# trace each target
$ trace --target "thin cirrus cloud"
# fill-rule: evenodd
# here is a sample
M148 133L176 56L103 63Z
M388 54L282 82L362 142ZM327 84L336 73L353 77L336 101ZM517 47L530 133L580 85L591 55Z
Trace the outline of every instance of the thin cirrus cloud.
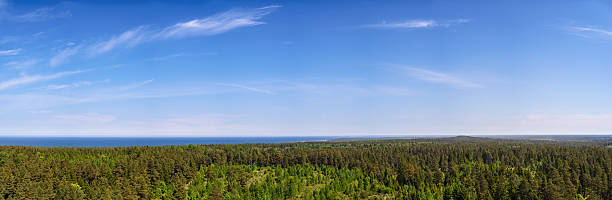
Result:
M145 32L145 28L143 26L130 30L129 30L119 35L114 37L109 40L92 45L89 50L92 55L104 53L109 51L120 46L128 47L132 47L147 40L151 39L149 35Z
M209 17L176 24L166 28L159 32L153 37L166 38L173 38L189 36L203 36L223 33L236 28L260 25L266 23L258 20L271 13L276 9L282 6L278 5L273 5L254 9L240 10L237 9L214 15Z
M21 49L9 49L7 50L0 50L0 56L4 56L17 55L20 53Z
M15 21L24 22L36 22L49 20L53 19L58 18L70 17L72 15L70 11L57 11L57 9L52 7L44 7L35 10L31 12L20 15L12 16L11 19Z
M362 27L371 28L377 28L398 29L420 29L424 28L445 27L449 27L453 25L461 24L466 23L470 21L469 19L459 19L442 21L432 20L428 20L417 19L413 20L407 20L407 21L388 23L390 22L384 22L376 24L371 24L365 25Z
M11 61L7 63L4 64L4 66L14 69L25 69L35 65L40 61L36 59L31 59L29 60L15 61Z
M147 80L124 85L110 87L96 88L79 92L59 93L52 92L54 88L38 88L42 90L47 89L51 90L40 92L35 91L17 94L4 94L0 93L0 111L32 109L47 109L52 107L85 103L122 100L139 99L153 99L179 97L218 94L224 91L217 91L213 88L206 88L201 86L186 88L151 88L151 90L134 90L152 82L151 80ZM57 85L52 87L60 87L57 89L63 89L68 86Z
M80 50L82 46L76 46L74 47L69 47L60 51L50 59L49 64L52 66L56 66L61 64L67 61L69 57L70 57L78 53L79 53Z
M45 81L47 81L60 78L67 76L76 74L84 72L85 71L79 70L75 71L69 71L61 72L53 74L45 75L25 75L18 78L8 80L1 82L0 83L0 90L3 90L22 85L30 84Z
M148 28L145 26L140 26L124 32L107 40L87 45L81 45L73 47L68 47L58 52L50 61L50 66L56 66L65 62L71 57L82 52L80 50L85 50L89 56L94 56L105 53L118 48L129 48L147 42L166 39L175 39L193 36L207 36L219 34L235 29L243 27L249 27L264 24L260 19L282 6L276 5L262 7L251 9L234 9L207 17L179 23L157 30Z
M403 67L398 67L410 76L419 80L434 83L444 84L452 87L459 88L481 88L482 85L475 83L471 81L460 78L450 74L434 71L420 68L401 66Z
M598 28L587 27L574 26L570 27L569 27L572 32L573 33L580 36L590 38L599 38L612 39L612 31Z
M70 87L70 85L64 84L60 85L50 85L40 88L43 90L56 90L65 89Z
M38 89L44 90L48 90L46 91L52 90L56 90L72 88L78 88L83 87L90 86L94 84L107 83L111 81L108 79L104 79L106 80L98 81L83 81L75 82L71 84L62 84L58 85L56 84L48 85L40 88Z
M0 0L0 21L4 20L8 21L19 22L37 22L49 20L59 18L71 17L72 15L69 10L61 10L54 7L44 7L33 10L33 11L22 14L17 14L9 12L6 8L10 6L7 0Z
M265 24L265 22L257 21L282 6L276 5L269 6L252 9L235 9L231 10L204 18L178 23L168 27L158 30L151 30L143 26L132 29L125 32L106 41L100 42L93 45L89 48L90 55L95 55L107 52L119 47L132 47L145 42L157 40L169 39L173 39L196 36L207 36L219 34L235 29L243 27L247 27Z
M237 88L242 89L253 92L265 94L276 94L272 91L259 88L252 87L238 84L219 84L223 86L224 86Z
M127 85L117 88L118 91L124 91L133 89L141 87L151 83L155 80L154 79L151 79L147 80L131 84Z
M186 93L182 91L168 90L138 91L132 90L144 85L141 82L128 85L111 87L93 88L77 92L55 92L55 90L59 90L71 88L76 88L79 83L70 85L66 84L62 85L51 85L39 88L26 93L8 94L0 94L0 111L26 109L46 109L58 106L69 105L117 100L140 99L163 98L182 96L190 96L199 94L203 94L203 90L199 93Z

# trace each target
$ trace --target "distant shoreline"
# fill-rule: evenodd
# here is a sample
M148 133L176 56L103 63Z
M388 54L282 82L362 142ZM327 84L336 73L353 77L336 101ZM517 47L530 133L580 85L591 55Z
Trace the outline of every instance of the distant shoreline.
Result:
M460 136L434 135L428 136L420 135L418 136L356 136L352 137L330 136L290 136L268 137L38 137L26 136L22 137L0 136L0 146L22 146L45 147L117 147L150 146L187 145L191 144L200 145L229 144L267 144L290 143L323 142L349 142L370 141L418 139L460 138L463 137L500 140L522 140L526 141L563 142L585 143L596 142L605 146L612 145L612 135L534 135L530 136L520 135L488 136Z

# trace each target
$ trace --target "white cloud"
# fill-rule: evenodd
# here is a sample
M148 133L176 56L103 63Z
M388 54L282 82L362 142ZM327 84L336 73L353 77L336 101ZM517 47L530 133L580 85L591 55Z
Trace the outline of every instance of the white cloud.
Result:
M2 90L22 85L30 84L38 82L46 81L61 78L67 76L84 72L85 71L65 71L67 72L63 72L47 75L33 75L31 76L27 75L17 78L0 82L0 90Z
M313 95L307 95L317 98L326 98L326 100L334 99L335 100L339 100L345 98L349 98L369 96L409 96L413 93L411 89L407 88L391 86L357 86L353 83L349 84L323 84L301 83L295 83L286 89L303 93L308 94L315 94Z
M241 91L275 95L299 95L301 101L317 103L334 103L352 101L356 98L381 97L401 97L410 96L414 93L410 88L394 85L374 85L354 80L342 80L326 81L322 82L310 80L304 80L300 81L294 80L264 80L266 81L252 82L248 85L236 84L218 84L222 86L234 87L241 90L232 90L223 92L241 92Z
M6 112L18 110L48 109L52 107L87 103L110 101L116 101L136 99L149 99L166 98L190 96L208 95L220 93L224 91L216 91L213 89L203 88L202 86L191 88L181 88L153 89L148 91L138 90L131 90L127 91L121 90L127 86L100 88L84 91L77 93L63 93L55 94L51 91L47 91L41 92L33 91L17 94L0 94L0 112Z
M305 97L336 99L372 96L408 96L413 94L412 90L408 88L391 85L370 85L359 82L355 82L355 80L340 80L324 82L314 82L311 80L298 81L290 80L264 80L266 81L252 82L246 85L245 84L225 83L217 85L241 89L236 91L233 90L224 92L236 92L245 91L266 94L299 94Z
M16 21L27 22L32 22L43 21L52 19L56 18L69 17L71 16L71 13L68 11L55 12L56 9L52 7L43 7L22 15L13 16L12 19Z
M575 34L576 35L588 38L595 38L599 37L600 38L604 38L608 39L612 38L612 31L596 28L586 27L572 26L574 27L569 27L571 32Z
M25 69L37 64L40 61L36 59L29 59L31 60L13 61L9 62L4 64L4 66L9 67L15 69Z
M110 81L111 80L105 79L107 80L97 81L82 81L76 82L69 84L52 85L48 85L44 87L42 87L39 89L46 90L55 90L72 88L76 88L88 86L95 84L102 83L106 83Z
M53 112L50 110L30 110L32 111L28 111L32 114L38 114L36 115L43 114L49 114Z
M76 82L72 84L72 86L77 87L88 86L92 84L92 82L88 81L79 81L81 82Z
M73 47L69 47L62 50L57 54L51 58L49 64L52 66L56 66L63 63L64 62L71 56L77 54L81 48L81 46L77 46Z
M202 36L223 33L236 28L260 25L265 23L258 20L274 11L275 9L281 6L276 5L253 9L238 9L232 10L205 18L192 20L187 22L178 23L163 30L156 35L157 37L166 38L172 38L190 36Z
M608 31L606 30L593 28L583 27L571 27L574 29L580 31L585 31L589 32L600 33L606 35L612 36L612 31Z
M390 23L384 22L380 24L369 25L372 27L389 28L426 28L430 27L437 26L437 22L434 20L410 20L408 21L396 23Z
M63 85L49 85L41 88L41 89L46 90L55 90L64 89L70 87L70 86L66 84L61 84Z
M92 54L98 54L106 52L111 50L119 46L130 47L134 46L144 41L149 39L144 31L144 27L141 26L131 30L125 32L118 36L116 36L107 41L102 42L95 44L90 48Z
M0 0L0 20L4 20L18 22L36 22L49 20L59 18L70 17L72 13L68 10L59 10L54 7L44 7L33 10L33 11L22 14L18 14L12 13L8 11L10 9L3 9L8 7L8 0Z
M427 20L418 19L414 20L406 20L408 21L390 23L386 22L375 24L366 25L363 27L376 28L401 28L414 29L423 28L444 27L448 27L452 25L460 24L469 22L471 20L465 19L461 19L449 20L441 22L434 20Z
M89 86L96 83L106 83L110 81L109 79L105 79L105 80L93 82L91 81L81 81L70 84L74 87L80 87Z
M21 49L10 49L8 50L0 50L0 56L16 55L18 55L20 53Z
M258 20L272 12L281 6L275 5L252 9L235 9L228 11L204 18L178 23L168 27L158 30L149 30L142 26L127 31L106 41L99 42L90 46L89 51L91 55L95 55L107 52L117 48L127 48L135 46L142 43L155 40L179 38L193 36L206 36L220 34L238 28L260 25L265 23Z
M175 59L181 57L195 57L210 56L214 56L218 54L215 52L205 52L201 53L180 53L172 54L164 56L156 56L145 60L148 61L162 61L171 59Z
M449 85L453 87L460 88L478 88L483 87L476 83L456 77L452 75L434 71L419 68L411 67L399 67L403 70L408 73L408 75L417 79L429 82L435 83L439 83Z
M219 84L225 86L238 88L246 90L253 92L261 93L266 94L275 94L275 93L269 90L262 89L238 84Z
M147 80L132 84L119 87L118 90L119 91L131 90L132 89L138 88L151 83L155 80L153 79L149 79L151 80Z
M31 110L46 109L53 106L74 104L84 101L81 99L67 96L53 95L37 93L24 93L20 94L0 94L0 110L5 113L10 111Z
M63 115L58 115L54 116L54 118L63 120L67 120L68 122L75 123L73 122L79 123L83 122L90 123L108 123L113 121L117 118L116 117L111 115L106 115L95 113L87 113L83 114L79 114Z
M18 36L0 36L0 44L10 43L13 42L17 41ZM0 14L1 16L1 12Z

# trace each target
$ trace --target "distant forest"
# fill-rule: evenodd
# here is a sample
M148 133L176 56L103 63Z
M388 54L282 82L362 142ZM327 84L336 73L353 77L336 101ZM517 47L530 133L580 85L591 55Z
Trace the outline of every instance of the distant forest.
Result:
M612 200L612 149L601 143L542 142L464 137L426 139L266 144L207 145L138 147L88 148L30 147L0 146L0 199L272 199L456 199L477 199L564 200L571 199Z

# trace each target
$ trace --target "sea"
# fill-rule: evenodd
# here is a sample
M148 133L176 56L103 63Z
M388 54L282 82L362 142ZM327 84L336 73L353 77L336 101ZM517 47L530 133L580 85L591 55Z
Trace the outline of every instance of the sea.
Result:
M232 144L255 143L285 143L306 142L327 141L339 138L331 136L311 136L299 137L294 137L0 137L0 146L30 146L53 147L116 147L139 146L154 146L177 145L200 144Z

